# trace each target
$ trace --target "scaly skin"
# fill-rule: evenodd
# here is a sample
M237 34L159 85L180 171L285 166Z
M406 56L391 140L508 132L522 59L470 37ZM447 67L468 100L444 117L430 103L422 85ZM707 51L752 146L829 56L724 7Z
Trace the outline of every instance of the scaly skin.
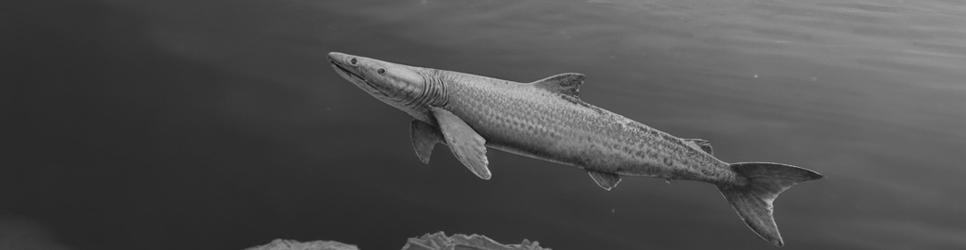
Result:
M443 108L449 110L464 120L486 139L488 147L530 157L580 167L585 169L631 176L645 176L668 179L696 180L718 184L741 184L745 179L733 172L726 163L701 150L690 147L681 139L609 111L584 102L578 98L551 92L527 83L521 83L449 71L441 71L437 74L445 90L441 98L445 99Z

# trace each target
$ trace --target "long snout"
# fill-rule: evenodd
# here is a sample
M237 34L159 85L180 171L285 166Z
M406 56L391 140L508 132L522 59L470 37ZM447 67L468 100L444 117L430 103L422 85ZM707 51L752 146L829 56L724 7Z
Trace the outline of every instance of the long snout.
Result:
M327 54L330 61L342 64L344 64L350 61L353 56L351 55L339 52L331 52Z

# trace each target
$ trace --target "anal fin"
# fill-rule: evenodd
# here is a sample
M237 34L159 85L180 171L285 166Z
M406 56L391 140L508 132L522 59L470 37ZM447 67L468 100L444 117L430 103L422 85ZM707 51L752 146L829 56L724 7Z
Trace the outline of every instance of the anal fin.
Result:
M596 171L589 170L587 172L589 176L593 179L596 184L605 190L609 191L614 188L620 183L622 179L621 179L620 175L612 173L608 173Z

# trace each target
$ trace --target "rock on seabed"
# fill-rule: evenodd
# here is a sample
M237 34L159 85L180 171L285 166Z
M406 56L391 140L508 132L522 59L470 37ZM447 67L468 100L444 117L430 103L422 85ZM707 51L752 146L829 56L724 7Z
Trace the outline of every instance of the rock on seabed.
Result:
M265 245L248 248L245 250L359 250L356 246L333 241L321 241L301 242L293 240L276 239Z
M401 250L453 250L468 249L491 250L552 250L549 248L544 248L540 247L538 242L525 239L521 244L511 244L507 245L501 244L485 236L475 234L471 235L457 234L448 237L443 231L431 234L426 234L417 238L409 238ZM301 242L290 240L277 239L263 246L256 246L245 250L359 250L356 246L333 241L323 241Z
M447 250L470 249L497 250L552 250L549 248L544 248L540 247L538 242L534 241L532 242L526 239L520 244L503 245L485 236L476 234L470 235L456 234L448 238L442 231L437 233L424 235L418 238L410 238L402 250Z

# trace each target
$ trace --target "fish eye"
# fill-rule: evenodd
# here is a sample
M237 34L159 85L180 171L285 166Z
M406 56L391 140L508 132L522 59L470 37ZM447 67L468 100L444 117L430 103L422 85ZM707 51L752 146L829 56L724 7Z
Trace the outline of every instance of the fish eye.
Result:
M357 63L357 59L356 58L352 58L350 61L351 64L354 65Z
M377 70L377 73L382 74L383 74L387 71L385 69L381 68Z

